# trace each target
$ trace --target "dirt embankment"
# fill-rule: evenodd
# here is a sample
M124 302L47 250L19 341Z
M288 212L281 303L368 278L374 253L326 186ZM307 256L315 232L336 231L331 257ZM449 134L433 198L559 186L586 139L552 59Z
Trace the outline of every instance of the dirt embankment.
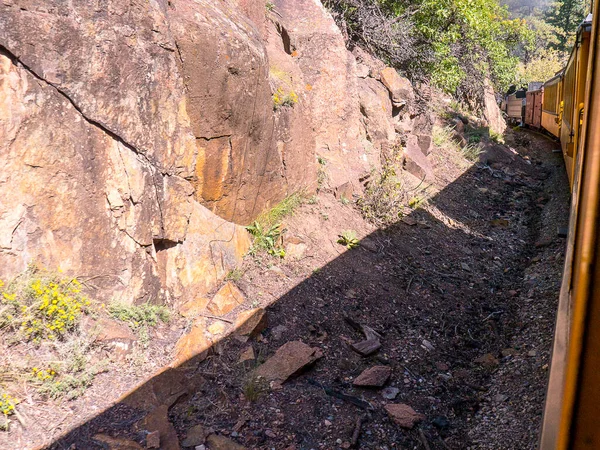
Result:
M568 189L560 156L551 152L556 144L536 134L521 132L508 135L508 146L489 146L480 163L471 165L438 147L432 155L437 176L430 198L418 198L412 202L414 209L395 225L378 230L365 222L353 206L324 193L303 206L285 225L298 253L295 258L249 257L235 283L254 307L266 307L269 324L252 339L237 334L216 344L207 360L193 360L154 379L127 400L61 439L55 448L101 448L97 436L102 433L147 444L149 427L139 426L149 404L161 398L162 404L147 415L146 424L156 420L162 448L212 448L291 449L378 448L484 449L535 448L541 415L565 243L556 230L567 225ZM348 251L336 242L340 232L351 229L362 239L358 247ZM382 346L369 356L361 356L354 348L368 335ZM383 366L365 375L355 384L361 372L374 366ZM253 371L266 361L259 380ZM380 387L357 386L366 380ZM359 333L351 323L368 326ZM298 373L297 368L313 362Z

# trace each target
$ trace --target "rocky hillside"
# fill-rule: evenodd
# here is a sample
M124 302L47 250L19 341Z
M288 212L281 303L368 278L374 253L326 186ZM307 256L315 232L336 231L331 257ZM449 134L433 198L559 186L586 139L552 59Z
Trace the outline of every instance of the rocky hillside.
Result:
M248 249L251 241L242 226L291 193L317 189L318 157L322 164L321 188L360 193L362 183L394 146L403 146L404 167L419 177L432 176L429 154L432 119L424 104L426 89L415 91L408 80L358 48L350 53L339 30L319 1L299 0L220 2L193 0L109 2L101 6L88 2L9 0L0 4L0 156L3 169L0 181L0 277L7 280L34 262L93 281L96 298L138 302L152 299L176 305L212 290Z

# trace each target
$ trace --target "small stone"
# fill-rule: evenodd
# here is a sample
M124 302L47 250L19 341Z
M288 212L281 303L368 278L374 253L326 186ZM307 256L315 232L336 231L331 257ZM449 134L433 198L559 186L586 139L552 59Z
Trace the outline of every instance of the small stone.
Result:
M205 359L211 346L211 341L206 338L204 334L206 327L206 322L202 317L195 319L195 320L190 331L182 336L177 342L174 349L175 355L175 359L171 366L177 366L194 357L196 357L198 362Z
M469 272L471 271L471 269L468 264L467 264L463 262L462 264L461 262L461 268L466 271Z
M206 446L204 445L200 445L198 446L197 446L193 449L198 450L206 450Z
M207 308L212 314L220 316L224 315L228 313L238 306L244 303L245 298L241 291L230 281L229 281L222 286L207 306Z
M208 327L208 332L213 335L219 335L224 333L226 327L224 323L219 321L217 321L213 323Z
M277 437L276 433L269 429L266 429L264 433L266 436L271 438L275 438Z
M122 438L114 438L110 436L103 434L97 434L93 436L93 440L106 445L105 449L108 448L111 450L144 450L139 444L134 441Z
M447 371L449 368L449 367L446 363L442 362L436 362L435 365L437 370L443 371Z
M205 428L202 424L198 424L188 430L186 434L186 438L182 442L182 447L195 447L204 443L208 434L209 434Z
M252 346L250 346L244 350L241 354L239 360L240 363L247 361L250 361L255 359L255 353Z
M362 78L366 78L368 77L370 73L370 69L367 65L359 63L356 66L356 73L357 77Z
M288 328L282 325L277 325L276 327L271 330L271 335L277 342L288 330Z
M533 357L537 356L537 351L535 349L528 351L528 355L529 357Z
M268 326L268 319L266 311L262 308L256 308L250 310L244 311L239 314L235 322L234 326L236 329L236 334L254 337L263 331Z
M490 369L495 367L498 366L499 362L493 354L489 353L486 354L474 360L474 362L478 363L487 368Z
M431 343L431 342L427 340L423 340L421 345L429 351L433 351L435 348Z
M160 448L160 435L159 431L155 431L148 433L146 437L146 446L149 450L150 449Z
M215 434L211 434L206 438L206 443L211 450L246 450L246 448L230 439L220 435Z
M382 397L389 400L392 400L396 398L400 391L401 390L395 387L388 387L384 389L381 392Z
M268 381L274 381L282 383L305 367L313 363L324 355L319 348L309 346L299 341L291 341L280 347L273 356L255 370L255 375L262 377Z
M501 394L497 394L493 397L493 401L497 403L499 403L503 402L508 399L508 396Z
M437 416L432 420L432 424L436 427L440 429L445 429L449 428L450 424L449 419L445 416Z
M425 419L424 415L416 412L413 408L408 405L404 404L389 404L384 407L386 411L390 416L396 424L403 428L412 429L414 425Z
M515 349L511 348L507 348L502 350L501 349L501 353L502 357L514 356L518 353L517 352Z
M353 383L355 386L376 387L382 387L387 381L391 375L391 368L388 366L375 366L365 370L355 379Z
M342 440L338 438L336 441L337 444L340 445L341 445L343 441Z
M330 426L332 425L332 422L328 420L324 420L324 424L329 427Z
M297 260L301 259L304 255L308 247L306 243L302 239L295 237L287 237L285 243L285 259Z

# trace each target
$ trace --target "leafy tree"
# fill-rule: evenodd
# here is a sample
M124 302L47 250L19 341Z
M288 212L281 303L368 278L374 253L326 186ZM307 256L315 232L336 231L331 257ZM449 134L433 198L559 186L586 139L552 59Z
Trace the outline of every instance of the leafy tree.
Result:
M584 18L588 5L587 0L560 0L552 3L545 13L545 21L556 28L557 32L558 43L552 45L552 47L562 52L568 52L572 46L574 34L578 26Z

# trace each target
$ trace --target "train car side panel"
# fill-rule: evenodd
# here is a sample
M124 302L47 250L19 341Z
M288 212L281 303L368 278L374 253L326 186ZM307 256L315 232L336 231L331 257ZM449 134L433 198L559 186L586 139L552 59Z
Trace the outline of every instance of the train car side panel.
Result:
M559 75L546 82L544 86L544 93L541 114L541 126L550 133L556 137L560 137L560 107L562 99L562 75Z

